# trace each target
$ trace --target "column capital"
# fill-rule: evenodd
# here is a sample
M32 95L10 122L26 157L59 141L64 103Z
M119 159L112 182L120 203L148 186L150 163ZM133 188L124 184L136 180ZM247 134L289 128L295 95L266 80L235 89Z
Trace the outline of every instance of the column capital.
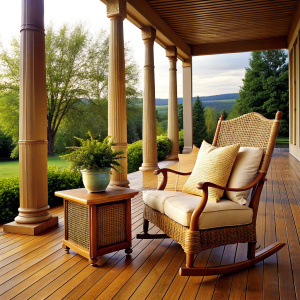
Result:
M166 49L166 57L171 58L176 58L177 60L177 48L174 46L167 46Z
M126 12L126 0L108 0L106 1L107 11L107 17L118 17L126 18L127 13Z
M182 66L183 68L187 67L191 67L192 65L192 58L188 59L186 59L186 60L182 62Z
M154 41L156 37L156 30L152 27L144 27L140 30L142 30L142 38L145 42L145 40L150 40L154 42Z

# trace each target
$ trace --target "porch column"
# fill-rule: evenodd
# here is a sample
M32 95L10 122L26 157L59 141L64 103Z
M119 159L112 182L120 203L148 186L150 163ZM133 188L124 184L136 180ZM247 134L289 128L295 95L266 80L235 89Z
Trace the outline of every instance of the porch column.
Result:
M9 232L34 235L39 233L53 226L58 224L58 217L53 217L48 211L48 191L47 168L47 105L46 82L45 53L44 12L44 0L22 0L22 9L20 49L20 103L19 142L20 204L19 213L14 222L4 225L4 231Z
M107 8L107 15L110 20L110 34L109 57L108 97L108 134L112 136L114 141L114 150L123 150L126 157L127 157L127 124L126 101L125 76L124 42L123 31L123 21L126 16L126 0L106 0ZM110 185L114 185L128 187L130 182L127 179L127 159L120 160L122 167L121 173L112 170Z
M178 116L177 93L177 71L176 67L177 59L177 47L171 46L166 48L166 56L168 57L170 66L169 71L169 89L168 112L168 136L172 143L172 146L170 154L167 158L167 160L178 160L179 148L179 137Z
M145 48L144 82L143 105L143 161L142 165L140 169L143 173L143 187L157 187L157 176L153 174L153 170L158 169L157 150L156 116L155 101L155 86L154 63L154 53L153 48L156 35L156 31L151 27L146 27L142 29L142 37L144 42Z
M182 62L183 74L183 118L184 140L184 144L183 153L188 153L192 151L193 147L193 114L192 110L193 106L192 95L192 59L190 59L190 60Z

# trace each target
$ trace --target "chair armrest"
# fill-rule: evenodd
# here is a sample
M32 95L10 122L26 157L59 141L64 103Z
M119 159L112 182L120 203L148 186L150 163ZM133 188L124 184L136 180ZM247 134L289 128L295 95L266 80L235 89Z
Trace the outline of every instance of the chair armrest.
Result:
M173 173L179 175L181 175L186 176L191 174L191 172L189 172L185 173L170 169L166 168L161 168L163 169L158 169L154 171L155 176L156 175L159 175L161 172L163 176L163 179L161 183L157 189L158 190L164 190L167 184L168 178L168 172Z
M264 180L264 178L266 174L264 173L258 173L257 175L252 182L245 186L240 188L235 188L223 187L210 182L200 182L197 184L197 188L200 189L205 190L203 189L208 189L208 187L211 187L219 189L226 191L242 191L250 189L254 187L260 180Z
M208 200L208 187L212 187L224 190L225 191L244 191L256 186L260 181L264 181L266 180L265 175L266 177L266 173L262 172L259 172L253 181L249 184L248 185L241 188L230 188L224 187L208 182L202 182L198 183L197 188L203 190L203 195L200 201L200 202L194 211L191 218L190 227L190 231L194 231L198 230L198 222L199 218L205 207Z

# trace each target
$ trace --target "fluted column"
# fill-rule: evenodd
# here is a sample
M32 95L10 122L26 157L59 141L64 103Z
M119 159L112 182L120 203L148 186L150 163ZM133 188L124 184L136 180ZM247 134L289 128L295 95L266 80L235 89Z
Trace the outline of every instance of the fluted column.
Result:
M20 201L19 215L15 218L15 222L4 225L4 231L9 232L32 234L37 234L44 230L57 224L59 219L51 215L48 211L48 191L47 168L47 103L46 84L45 51L44 14L44 0L22 0L22 9L20 49L20 116L19 129Z
M154 53L153 48L156 35L156 31L151 27L146 27L142 29L142 37L144 42L145 48L144 82L143 105L143 161L142 166L140 169L143 173L143 187L152 187L150 186L156 187L157 180L157 176L153 176L153 171L158 168L157 151L156 121L155 96L155 86L154 63ZM153 181L155 182L153 186Z
M182 62L183 74L183 118L184 140L184 144L183 153L188 153L192 151L193 147L193 114L192 110L193 106L192 95L192 61L190 58L190 60Z
M167 159L170 160L177 160L179 152L179 137L178 116L177 93L177 71L176 67L177 59L177 50L175 46L171 46L166 48L166 56L168 57L170 66L169 71L169 89L168 112L168 136L172 143L172 147L169 155Z
M126 157L127 157L127 124L126 101L125 76L124 42L123 31L123 21L126 16L126 0L106 0L107 8L107 15L110 19L110 34L109 57L108 97L108 134L112 136L114 141L114 150L123 150ZM124 186L128 188L129 182L127 179L127 159L122 159L120 162L122 166L122 172L120 173L113 170L111 177L110 185Z

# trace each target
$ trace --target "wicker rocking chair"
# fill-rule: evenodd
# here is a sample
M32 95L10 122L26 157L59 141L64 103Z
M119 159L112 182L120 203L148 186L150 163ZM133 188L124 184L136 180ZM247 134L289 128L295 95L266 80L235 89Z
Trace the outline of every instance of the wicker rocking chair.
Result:
M202 197L187 194L177 191L164 191L167 184L168 172L174 173L178 175L191 175L192 172L184 173L165 168L156 170L155 174L163 174L163 179L157 190L152 190L145 191L143 196L144 204L144 216L143 233L137 235L137 238L146 239L166 238L171 237L181 245L186 254L186 266L180 269L179 274L183 276L216 275L236 272L254 265L280 250L286 244L277 242L256 253L256 224L257 214L261 192L264 184L274 148L279 128L282 112L277 112L275 120L270 120L257 113L250 113L231 120L225 120L221 117L218 123L212 147L224 147L229 145L238 144L242 147L260 148L261 154L255 177L251 182L242 187L225 187L208 182L199 182L197 188L202 191ZM203 250L234 243L248 243L247 260L226 265L211 267L193 267L194 256ZM205 213L211 204L216 208L215 216L209 211L210 215L215 217L209 223L219 222L219 204L229 208L236 212L232 215L243 218L235 223L216 224L211 227L201 227L201 222L205 220ZM211 188L231 192L240 192L253 189L245 206L223 198L219 203L212 203L208 199ZM193 201L197 201L191 213L190 220L185 224L177 220L178 212L168 214L166 205L172 205L170 198L180 202L180 196L186 204L193 197ZM161 229L165 234L148 234L149 221ZM234 218L231 214L229 222ZM248 217L242 217L244 213Z

